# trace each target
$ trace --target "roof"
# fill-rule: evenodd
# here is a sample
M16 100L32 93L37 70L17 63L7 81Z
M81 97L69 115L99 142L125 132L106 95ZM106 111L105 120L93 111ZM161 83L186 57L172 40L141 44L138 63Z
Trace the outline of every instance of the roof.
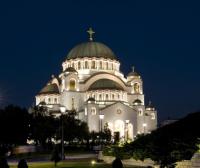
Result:
M77 72L73 67L69 67L65 69L64 72Z
M155 109L155 108L151 101L149 101L148 106L147 104L146 109Z
M112 50L107 46L104 44L103 43L90 41L91 42L85 42L77 45L73 48L71 50L68 54L67 57L67 59L72 59L88 57L104 58L109 59L116 59L116 57Z
M48 84L38 93L41 94L59 94L59 90L57 84L53 83L54 84Z
M133 65L132 67L132 71L126 76L132 76L139 77L140 75L135 71L135 67Z
M95 101L95 98L91 97L89 97L87 101Z
M131 72L126 76L141 76L136 72L134 71L133 73L133 71Z
M102 90L106 89L115 90L124 90L119 84L112 80L106 79L101 79L96 81L92 84L91 85L88 90Z
M135 104L141 104L143 102L141 100L137 99L132 103Z

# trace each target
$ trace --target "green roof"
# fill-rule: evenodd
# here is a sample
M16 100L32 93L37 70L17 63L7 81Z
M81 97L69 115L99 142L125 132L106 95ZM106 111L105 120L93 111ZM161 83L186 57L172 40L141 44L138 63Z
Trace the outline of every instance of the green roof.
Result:
M102 79L95 81L89 88L88 90L102 90L106 89L115 90L123 90L123 89L119 84L114 81L107 79Z
M91 42L86 42L79 44L73 48L71 50L68 54L67 57L67 59L73 59L87 57L105 58L108 59L116 59L116 57L112 50L107 46L104 44L103 43L90 41Z
M135 72L131 72L126 76L140 76L137 72L133 71Z
M44 87L39 93L40 94L59 94L59 90L57 84L53 83L54 84L49 84Z
M66 68L64 72L77 72L73 67L69 67L67 68Z
M141 104L143 102L141 100L137 99L133 102L133 104L138 103L136 104Z

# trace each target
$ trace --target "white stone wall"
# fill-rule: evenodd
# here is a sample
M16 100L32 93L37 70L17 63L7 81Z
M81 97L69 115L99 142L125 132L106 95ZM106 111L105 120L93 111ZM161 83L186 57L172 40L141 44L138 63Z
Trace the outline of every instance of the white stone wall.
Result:
M40 104L38 103L45 102L47 104L52 104L52 105L61 103L60 102L60 95L56 94L40 94L42 95L37 95L36 98L36 106Z
M122 103L116 103L106 108L101 110L101 113L105 115L104 116L103 125L105 125L105 123L112 123L113 125L113 131L115 131L115 123L118 119L119 120L123 121L125 127L126 120L129 120L129 123L133 125L133 130L132 135L129 135L134 137L137 133L137 112L133 109L127 106ZM123 132L121 136L124 136Z
M87 121L88 123L90 133L92 131L99 132L101 128L100 127L99 110L98 105L93 102L94 103L88 103L86 107L87 109ZM103 127L102 128L103 130Z
M141 100L143 106L145 103L144 98L144 94L129 94L127 95L128 101L128 103L131 105L133 105L133 102L137 99Z
M84 94L83 92L71 91L65 91L61 93L61 95L60 104L64 106L69 110L73 109L72 108L72 97L74 100L74 108L78 111L80 111L84 106L83 107L84 103Z

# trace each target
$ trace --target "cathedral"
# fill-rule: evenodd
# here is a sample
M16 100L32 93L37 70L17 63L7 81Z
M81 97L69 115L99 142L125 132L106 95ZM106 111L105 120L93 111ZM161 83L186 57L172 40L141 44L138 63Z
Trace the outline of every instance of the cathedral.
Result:
M48 112L54 115L60 115L60 107L65 107L66 110L76 110L77 118L88 123L89 131L99 132L106 126L110 129L113 136L118 136L119 139L128 139L133 140L137 134L148 133L157 128L157 112L154 106L150 103L146 106L143 90L143 82L141 76L132 67L132 71L126 76L120 71L120 63L113 51L106 45L100 42L93 41L94 32L91 28L87 31L89 35L89 41L77 45L70 50L62 64L62 72L57 76L53 76L47 84L41 90L36 96L36 105L47 106Z

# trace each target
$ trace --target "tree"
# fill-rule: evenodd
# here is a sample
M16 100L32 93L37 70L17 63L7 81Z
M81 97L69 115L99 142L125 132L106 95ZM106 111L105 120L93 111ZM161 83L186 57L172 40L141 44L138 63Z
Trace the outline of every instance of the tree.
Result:
M80 120L75 118L76 112L74 111L69 111L64 115L62 116L64 131L64 140L70 142L71 142L75 139L82 141L87 139L89 135L89 131L88 128L87 123L84 122ZM62 136L58 133L57 137L60 139L61 137ZM61 132L61 123L60 126L60 131L58 132Z
M48 110L44 107L42 107L36 106L31 114L30 134L30 136L29 138L34 140L36 143L36 145L41 145L45 148L48 143L51 143L51 139L55 137L56 131L58 129L59 121L55 117L48 115L47 116L46 110Z
M123 168L123 165L120 158L116 158L112 163L112 168Z
M198 138L200 137L200 133L198 130L198 124L200 121L200 112L196 112L198 113L194 113L190 114L184 118L176 122L157 129L150 134L140 136L134 141L126 146L125 147L128 151L129 149L132 154L133 152L133 158L143 160L146 158L150 158L155 161L161 165L161 167L174 167L176 162L178 161L190 159L193 155L198 149L197 145L199 142Z
M18 106L10 105L0 110L0 132L1 134L0 139L0 143L7 146L10 145L10 146L14 144L15 145L26 144L26 141L28 137L29 129L28 131L29 121L29 115L26 109L22 108L21 108Z
M106 142L107 143L109 144L111 140L112 134L111 136L111 131L108 127L108 123L105 123L105 124L102 137Z
M27 163L25 159L21 159L18 164L18 168L28 168L28 167Z
M4 158L0 158L0 167L3 168L9 168L9 166L7 162L6 158L2 157Z

